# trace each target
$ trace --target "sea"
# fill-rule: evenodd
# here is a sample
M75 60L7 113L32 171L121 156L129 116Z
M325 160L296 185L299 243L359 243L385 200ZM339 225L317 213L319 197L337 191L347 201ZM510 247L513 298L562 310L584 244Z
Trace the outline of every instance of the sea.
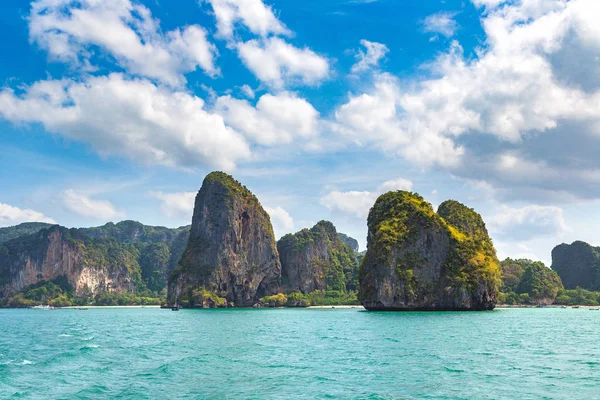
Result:
M551 308L531 309L498 309L486 312L370 312L360 309L271 309L169 310L152 308L65 310L0 309L0 399L24 398L29 399L600 399L600 310Z

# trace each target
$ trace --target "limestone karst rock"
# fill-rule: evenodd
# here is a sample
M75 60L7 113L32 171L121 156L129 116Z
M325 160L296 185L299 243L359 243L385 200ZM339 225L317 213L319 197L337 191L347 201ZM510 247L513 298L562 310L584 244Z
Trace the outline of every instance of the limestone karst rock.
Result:
M562 244L555 247L552 251L552 269L556 271L560 277L565 288L568 289L576 289L578 286L584 289L596 291L600 290L600 247L594 247L582 241L576 241L571 244Z
M316 290L332 290L343 291L356 289L357 275L357 265L355 255L351 248L340 239L333 224L327 221L320 221L310 229L304 229L294 234L288 234L281 238L277 244L282 266L282 281L283 289L288 292L299 291L306 294Z
M168 301L172 304L179 304L189 307L212 307L224 305L223 301L238 307L250 307L257 303L261 297L275 293L280 285L281 273L281 266L270 218L257 199L251 192L232 177L222 172L212 172L205 178L201 188L196 197L191 229L188 244L178 267L171 275L169 280Z
M404 191L395 191L381 195L369 213L367 253L361 263L359 275L360 283L359 297L365 308L372 310L489 310L495 307L501 272L494 248L483 221L478 213L455 201L448 201L441 204L438 213L419 195Z

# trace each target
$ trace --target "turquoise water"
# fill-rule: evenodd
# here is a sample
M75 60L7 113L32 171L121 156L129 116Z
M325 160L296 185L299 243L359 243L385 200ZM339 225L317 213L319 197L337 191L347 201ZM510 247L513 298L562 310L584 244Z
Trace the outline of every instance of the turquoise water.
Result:
M374 313L356 309L184 310L178 312L156 309L91 309L87 311L0 310L0 397L45 399L98 398L171 399L179 398L254 399L321 398L410 399L430 398L441 399L585 399L600 398L600 313L581 309L517 309L478 313Z

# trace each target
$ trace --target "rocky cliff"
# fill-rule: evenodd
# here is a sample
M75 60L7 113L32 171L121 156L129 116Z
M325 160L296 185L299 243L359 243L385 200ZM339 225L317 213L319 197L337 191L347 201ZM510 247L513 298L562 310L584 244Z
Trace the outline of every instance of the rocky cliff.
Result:
M556 271L560 277L565 288L568 289L574 289L580 287L584 289L597 291L600 290L600 247L594 247L582 241L576 241L571 244L562 244L555 247L552 251L552 269Z
M321 221L310 229L304 229L294 234L285 235L278 241L277 246L280 256L282 268L282 288L289 292L299 291L305 294L318 290L334 290L338 291L355 290L357 285L357 265L355 255L351 248L340 239L333 224L327 221Z
M359 244L357 240L343 233L339 232L338 231L337 235L340 240L344 243L349 246L351 250L357 253L359 252Z
M441 204L437 212L419 195L404 191L386 193L379 197L368 215L368 239L367 252L361 263L359 274L360 284L359 296L363 305L370 310L489 310L495 307L501 272L495 251L484 223L479 214L456 201L448 201Z
M152 291L159 292L165 288L168 274L174 269L182 253L189 234L189 227L174 229L146 226L134 221L126 221L116 224L109 223L101 227L92 228L70 229L59 226L29 225L5 229L13 237L20 233L26 234L0 244L0 299L20 291L28 286L65 277L74 290L76 296L102 291L117 292L131 292L148 289ZM35 228L36 232L28 235L30 228Z
M254 195L232 177L222 172L214 172L207 175L196 197L191 229L188 243L180 263L169 279L168 299L171 304L177 303L189 307L211 307L229 305L248 307L257 303L261 297L275 293L279 286L281 277L281 266L270 218Z

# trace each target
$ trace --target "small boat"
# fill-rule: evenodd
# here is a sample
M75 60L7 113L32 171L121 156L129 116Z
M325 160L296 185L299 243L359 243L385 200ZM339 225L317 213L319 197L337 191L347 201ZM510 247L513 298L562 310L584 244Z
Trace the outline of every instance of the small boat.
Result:
M31 309L46 310L55 310L55 308L54 306L46 305L39 305L31 307Z
M562 309L566 309L568 307L566 306L561 306Z
M179 305L173 305L175 306L171 307L171 310L174 311L179 311L180 309Z
M88 310L88 308L78 307L78 308L75 309L79 310Z
M590 311L599 311L600 309L600 308L589 308Z
M572 306L572 308L576 309L580 308L580 306Z

